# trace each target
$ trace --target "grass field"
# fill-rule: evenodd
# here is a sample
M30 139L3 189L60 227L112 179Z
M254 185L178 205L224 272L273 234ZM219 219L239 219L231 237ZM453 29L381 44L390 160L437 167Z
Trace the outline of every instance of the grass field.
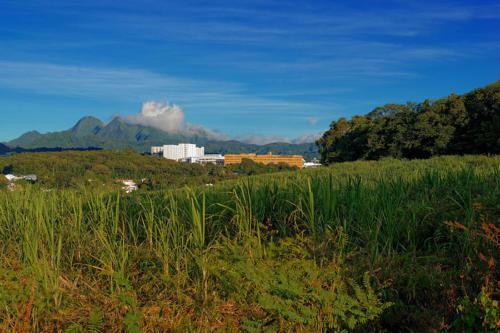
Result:
M19 192L0 191L0 331L65 332L262 331L466 331L494 331L500 327L499 314L500 156L449 156L422 160L388 160L334 164L330 167L247 177L214 185L125 195L92 189L42 191L29 185Z

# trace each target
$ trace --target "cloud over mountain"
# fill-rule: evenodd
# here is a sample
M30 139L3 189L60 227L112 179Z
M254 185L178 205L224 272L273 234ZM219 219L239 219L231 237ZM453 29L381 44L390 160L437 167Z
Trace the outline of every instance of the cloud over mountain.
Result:
M138 124L157 128L169 133L177 133L183 131L185 128L185 123L184 121L185 117L183 109L179 106L175 104L169 105L169 102L160 102L151 101L143 103L140 112L136 115L127 115L123 117L124 120L132 124Z
M257 135L245 136L231 136L227 134L213 131L202 125L189 123L185 121L185 113L183 108L178 105L160 101L149 101L143 103L140 112L134 115L119 116L128 123L133 124L153 127L169 133L179 133L191 136L204 136L211 140L218 141L236 140L246 143L261 145L275 142L294 143L311 143L318 139L323 134L308 134L295 139L290 139L279 136L261 136Z
M314 142L319 139L323 136L324 132L320 132L322 133L312 134L307 134L292 140L291 139L291 143L298 144L306 143L310 143Z
M212 131L201 125L185 122L185 112L181 106L174 104L170 105L168 102L158 101L149 101L143 103L140 112L135 115L127 115L120 117L128 123L152 127L159 129L168 133L181 133L187 135L194 136L199 135L204 136L212 140L222 141L230 139L228 135Z

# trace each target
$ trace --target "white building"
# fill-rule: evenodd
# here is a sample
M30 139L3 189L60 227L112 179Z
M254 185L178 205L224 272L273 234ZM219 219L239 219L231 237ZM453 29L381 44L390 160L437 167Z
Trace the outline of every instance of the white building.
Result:
M23 177L18 177L14 175L10 174L6 174L8 175L5 175L5 179L6 178L8 182L14 182L18 180L21 180L22 178Z
M305 162L307 161L303 160L303 168L313 168L320 167L321 165L318 159L314 159L310 162Z
M155 155L161 155L163 151L163 146L152 146L151 149L151 155L157 156Z
M204 157L204 147L197 147L193 144L182 143L177 145L171 145L155 146L151 148L151 155L163 155L164 158L170 159L178 161L184 161L190 158Z
M29 181L33 183L37 182L37 175L32 174L19 177L11 174L6 174L5 177L6 178L8 182L14 182L20 180L25 180Z
M138 187L134 181L130 179L120 179L117 181L121 182L124 186L122 188L126 193L130 193L134 191L138 190Z
M207 154L200 157L192 157L188 159L188 162L201 164L204 165L211 163L217 165L224 165L224 156L220 154Z

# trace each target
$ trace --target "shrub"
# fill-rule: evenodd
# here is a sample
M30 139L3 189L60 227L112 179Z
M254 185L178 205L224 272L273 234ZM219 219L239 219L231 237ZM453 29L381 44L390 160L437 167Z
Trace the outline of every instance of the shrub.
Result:
M0 175L0 188L4 188L6 187L8 182L5 176L1 174Z
M251 308L259 307L263 312L248 316L242 320L242 328L248 331L276 330L281 331L322 331L326 329L337 331L356 328L378 317L391 304L382 302L379 294L372 289L369 282L369 274L365 274L360 284L344 276L340 267L331 260L319 263L314 260L300 239L284 239L277 244L271 243L264 250L266 256L260 256L256 250L259 246L255 244L240 245L228 244L221 250L214 272L220 281L227 296L233 298Z

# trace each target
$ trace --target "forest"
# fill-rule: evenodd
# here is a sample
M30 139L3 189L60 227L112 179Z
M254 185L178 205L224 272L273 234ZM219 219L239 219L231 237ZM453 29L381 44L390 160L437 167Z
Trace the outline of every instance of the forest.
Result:
M374 160L386 157L417 159L427 158L438 155L489 154L500 154L500 80L483 88L478 88L462 95L452 94L434 101L426 100L422 103L388 104L377 108L363 116L356 115L349 120L342 118L332 122L329 129L317 142L321 155L321 162L327 164L335 162L354 161L359 159Z
M206 166L196 164L179 162L137 153L132 149L124 149L120 151L97 150L91 151L70 151L26 153L13 153L9 156L0 157L0 174L14 174L18 175L33 174L38 175L39 185L46 188L75 188L83 186L100 186L105 185L116 186L116 179L133 179L140 184L141 189L150 190L188 185L214 184L221 180L236 179L241 176L295 170L297 169L284 164L263 165L246 159L243 163L227 166L218 166L210 164Z

